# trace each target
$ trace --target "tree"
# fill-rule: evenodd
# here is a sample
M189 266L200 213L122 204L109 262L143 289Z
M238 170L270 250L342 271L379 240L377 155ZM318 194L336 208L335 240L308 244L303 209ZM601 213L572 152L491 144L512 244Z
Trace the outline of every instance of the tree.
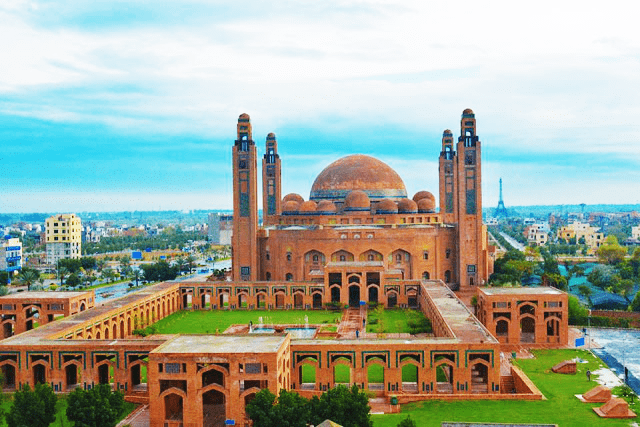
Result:
M69 270L65 267L59 267L58 269L58 273L60 280L60 286L64 285L63 284L64 278L69 274Z
M588 299L592 294L592 292L591 288L586 285L582 284L584 285L579 285L578 289L580 293L581 294L586 298Z
M253 421L255 426L266 427L277 427L281 426L300 427L306 427L310 418L309 407L309 401L296 393L284 390L281 390L276 402L276 396L267 389L263 389L246 405L246 413Z
M411 419L411 418L409 415L396 426L398 427L417 427L417 425L415 421Z
M597 249L596 253L599 259L605 263L615 265L623 261L626 254L627 250L618 243L618 239L613 235L609 235L605 240L601 246Z
M588 309L583 305L580 302L575 296L569 295L568 298L568 318L569 324L574 325L583 325L587 323Z
M27 383L22 390L14 392L14 402L6 418L8 427L47 427L56 420L55 413L55 407L57 398L50 386L46 384L37 383L33 392Z
M4 286L8 284L9 280L10 277L8 272L6 271L0 271L0 286Z
M70 274L66 281L67 286L74 288L80 285L81 281L79 277L74 273L73 273L71 274Z
M196 258L192 255L188 255L190 256L187 256L186 260L185 260L188 265L189 269L189 274L192 274L193 264L196 260Z
M85 391L81 388L77 388L68 396L67 401L68 405L66 411L67 418L74 423L74 427L114 427L123 411L124 407L124 397L122 393L118 391L113 392L108 384L98 384L94 388Z
M36 270L32 269L24 268L20 274L19 277L20 281L22 284L27 286L27 287L28 292L31 288L31 285L37 281L39 277L39 273Z
M373 423L369 414L370 409L367 395L354 384L351 389L340 385L322 394L320 397L314 396L310 402L311 412L311 424L318 425L324 420L329 419L345 427L372 427Z
M635 312L640 312L640 292L638 292L632 302L630 306L631 310Z

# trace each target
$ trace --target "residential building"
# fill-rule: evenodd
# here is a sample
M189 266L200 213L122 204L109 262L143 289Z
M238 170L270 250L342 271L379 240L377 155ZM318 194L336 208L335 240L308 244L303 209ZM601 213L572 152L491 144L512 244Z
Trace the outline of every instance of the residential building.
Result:
M594 227L587 223L578 222L574 222L570 224L562 227L558 230L557 235L558 239L562 239L568 242L573 242L576 244L586 244L590 250L595 250L601 245L604 240L604 233L602 233L598 227Z
M15 238L10 235L5 235L0 248L0 271L12 272L21 270L22 266L22 244L18 238Z
M74 214L59 214L46 219L45 223L46 233L46 255L48 264L56 264L60 259L77 258L81 256L82 227L80 218Z

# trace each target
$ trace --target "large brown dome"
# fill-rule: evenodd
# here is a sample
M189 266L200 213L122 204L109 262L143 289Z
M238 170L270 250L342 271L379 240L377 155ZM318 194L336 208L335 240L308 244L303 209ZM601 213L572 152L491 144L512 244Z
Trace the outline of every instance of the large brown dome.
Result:
M317 177L311 189L310 200L322 200L343 201L352 190L360 190L367 194L372 201L388 198L395 200L399 200L407 197L405 185L399 175L390 167L381 161L372 157L358 154L344 157L330 164Z

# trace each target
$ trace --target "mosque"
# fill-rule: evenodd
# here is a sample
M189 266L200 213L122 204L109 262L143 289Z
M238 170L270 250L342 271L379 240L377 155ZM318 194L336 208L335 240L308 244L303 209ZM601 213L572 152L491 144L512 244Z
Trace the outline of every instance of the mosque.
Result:
M338 384L357 385L388 403L436 399L542 399L542 395L521 371L504 363L499 354L511 345L562 346L567 342L567 294L547 288L491 291L481 289L492 270L492 252L482 220L481 151L474 112L463 110L459 137L455 143L452 131L444 130L439 158L438 206L432 193L420 190L410 199L401 177L385 163L363 154L344 157L327 166L315 179L307 201L298 194L281 195L281 163L275 134L268 134L262 165L262 226L258 220L258 162L249 115L240 115L233 150L233 185L234 203L232 280L164 282L97 305L93 293L28 292L0 297L0 369L5 379L5 392L42 382L61 393L106 383L123 392L127 400L149 405L150 427L250 426L244 408L260 389L293 390L306 397L318 395ZM344 309L338 332L329 337L294 337L288 332L253 335L239 328L208 335L155 335L142 339L132 333L180 310L319 309L327 307ZM432 333L420 336L341 332L342 324L361 326L368 307L416 307L432 322ZM453 291L479 295L478 319ZM348 370L348 380L337 376L338 368ZM373 369L381 370L381 376L370 376Z
M233 249L233 279L240 281L302 281L328 285L308 293L313 307L329 302L343 302L353 306L364 300L395 307L402 295L410 297L409 305L416 305L416 293L409 295L389 283L399 280L441 280L454 290L469 289L485 283L492 271L492 262L486 229L482 221L481 164L481 143L476 132L476 119L472 110L467 109L462 113L460 136L455 144L451 130L444 130L439 161L439 213L433 193L420 190L410 199L401 177L385 163L367 155L351 155L337 160L325 168L314 181L307 201L297 194L289 194L281 198L281 163L275 135L271 132L266 139L266 148L262 163L263 228L258 226L258 176L256 151L249 115L243 114L239 117L233 155L234 210Z

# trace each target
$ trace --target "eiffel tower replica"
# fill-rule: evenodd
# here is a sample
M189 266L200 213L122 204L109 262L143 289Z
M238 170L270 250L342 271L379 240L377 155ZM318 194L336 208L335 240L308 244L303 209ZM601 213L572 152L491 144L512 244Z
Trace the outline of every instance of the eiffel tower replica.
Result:
M502 179L501 177L499 181L500 189L499 196L499 200L497 208L496 208L494 216L497 217L506 217L508 216L508 212L504 204L503 198L502 185Z

